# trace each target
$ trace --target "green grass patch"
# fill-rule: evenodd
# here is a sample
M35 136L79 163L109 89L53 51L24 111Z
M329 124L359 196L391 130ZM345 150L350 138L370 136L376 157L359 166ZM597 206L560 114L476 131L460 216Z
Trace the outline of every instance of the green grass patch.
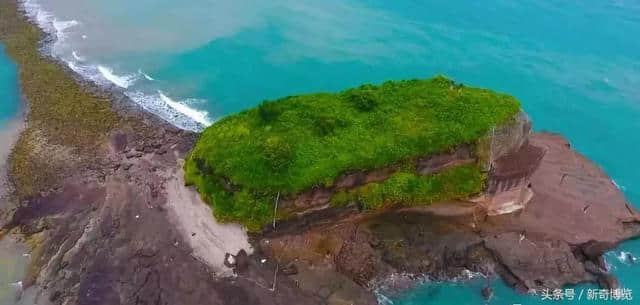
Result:
M450 168L438 173L426 176L418 175L413 172L398 172L385 181L378 183L371 183L353 190L336 193L330 202L334 206L344 206L353 202L357 202L366 209L375 209L387 206L399 204L404 206L427 205L435 202L458 199L466 199L471 195L481 192L484 188L485 176L478 164L470 164Z
M520 110L519 102L513 97L483 89L466 87L444 77L423 80L391 81L378 85L366 85L336 93L322 93L288 97L273 101L266 101L257 107L225 118L205 130L186 162L186 182L196 186L206 201L211 203L218 219L246 223L255 228L271 218L273 203L277 194L290 195L321 185L331 185L338 176L350 170L367 170L404 162L435 153L449 151L462 144L474 144L494 126L502 124L513 118Z

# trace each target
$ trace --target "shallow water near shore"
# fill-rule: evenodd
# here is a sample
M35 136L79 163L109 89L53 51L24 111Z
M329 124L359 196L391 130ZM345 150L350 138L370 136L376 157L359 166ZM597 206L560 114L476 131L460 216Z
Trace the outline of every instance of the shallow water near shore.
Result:
M119 88L148 109L184 128L196 129L221 117L257 104L263 99L308 92L337 90L362 83L445 74L464 83L491 88L515 95L534 121L536 129L558 132L568 137L576 149L603 167L637 208L640 204L640 168L637 164L640 146L640 39L640 5L635 1L624 0L564 1L495 1L490 4L475 2L430 1L332 0L321 2L282 0L264 2L195 0L184 3L165 1L89 1L71 0L40 2L31 0L26 5L32 16L57 34L58 41L51 51L68 62L71 68L101 84L110 84ZM444 284L433 283L388 300L394 304L485 304L479 292L487 280L479 279L466 283ZM640 241L630 241L606 256L623 287L633 288L635 303L640 297L639 267L630 257L640 256ZM518 295L499 281L493 281L495 296L489 304L547 304L540 297ZM568 304L601 304L622 302L585 300L563 301ZM5 108L0 104L0 122ZM592 286L577 286L576 291Z

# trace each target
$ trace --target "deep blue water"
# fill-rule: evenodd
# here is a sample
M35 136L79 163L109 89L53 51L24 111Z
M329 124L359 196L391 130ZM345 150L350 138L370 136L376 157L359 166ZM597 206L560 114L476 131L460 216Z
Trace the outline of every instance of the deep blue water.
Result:
M418 78L442 73L468 85L487 87L517 96L534 121L536 129L559 132L569 138L575 148L602 166L621 187L632 203L640 206L640 167L636 160L640 152L640 3L636 0L497 0L493 1L337 0L314 1L296 0L251 1L247 0L193 0L186 2L163 0L124 1L64 0L41 3L30 0L28 7L44 26L57 31L59 40L52 52L70 62L71 67L100 83L112 82L149 109L183 127L197 129L189 117L205 123L252 106L265 99L307 92L337 90L367 82L379 82L390 79ZM396 298L394 304L483 304L479 291L485 280L464 284L431 284ZM625 244L607 257L623 285L640 293L640 268L616 259L621 250L640 256L640 240ZM498 281L493 283L497 294L492 304L547 304L539 298L517 295ZM582 300L567 303L590 304L598 302Z

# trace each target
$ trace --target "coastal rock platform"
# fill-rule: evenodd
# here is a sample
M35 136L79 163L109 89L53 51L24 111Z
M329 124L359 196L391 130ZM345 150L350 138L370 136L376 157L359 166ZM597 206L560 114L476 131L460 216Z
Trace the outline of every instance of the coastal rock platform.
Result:
M329 222L303 220L307 227L289 223L283 224L282 228L266 235L260 244L262 248L285 264L289 262L337 271L348 276L361 285L371 288L385 287L394 291L406 288L406 281L388 282L395 274L416 279L452 280L468 271L479 272L487 276L498 275L511 286L524 293L557 288L570 284L596 281L609 289L618 284L608 272L602 255L622 241L640 235L640 214L630 206L622 194L601 169L572 149L562 136L546 133L532 135L531 144L546 151L541 163L531 177L531 187L534 195L524 209L510 214L490 216L476 205L468 202L446 202L427 207L402 208L364 216L354 212L337 221Z

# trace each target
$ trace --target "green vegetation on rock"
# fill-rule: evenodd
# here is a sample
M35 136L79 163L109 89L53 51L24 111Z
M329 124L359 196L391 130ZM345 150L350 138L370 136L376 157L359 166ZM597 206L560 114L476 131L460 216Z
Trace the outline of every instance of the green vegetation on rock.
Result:
M186 183L195 185L204 199L213 206L216 217L223 221L237 221L245 224L252 230L271 220L276 196L293 195L319 185L330 186L338 176L352 170L365 170L384 167L393 164L405 164L417 158L452 150L462 144L474 144L492 128L513 118L520 111L519 104L513 97L483 89L466 87L441 76L426 80L390 81L377 86L365 85L338 93L323 93L288 97L275 101L265 101L260 106L225 118L205 130L190 155L185 166ZM389 182L371 186L354 196L360 198L377 197L376 202L364 203L371 208L387 203L391 198L387 192L403 192L397 199L401 202L416 203L465 196L472 192L477 192L483 182L479 169L465 167L430 177L412 177L397 173ZM404 193L403 188L415 187L432 186L432 190L420 190Z
M446 169L439 173L424 176L418 175L414 172L402 171L396 173L383 182L366 184L353 190L339 192L334 195L330 203L335 206L343 206L356 201L366 209L375 209L395 204L399 202L407 206L429 204L440 201L455 199L466 199L469 195L481 192L484 186L485 175L478 164L469 164Z

